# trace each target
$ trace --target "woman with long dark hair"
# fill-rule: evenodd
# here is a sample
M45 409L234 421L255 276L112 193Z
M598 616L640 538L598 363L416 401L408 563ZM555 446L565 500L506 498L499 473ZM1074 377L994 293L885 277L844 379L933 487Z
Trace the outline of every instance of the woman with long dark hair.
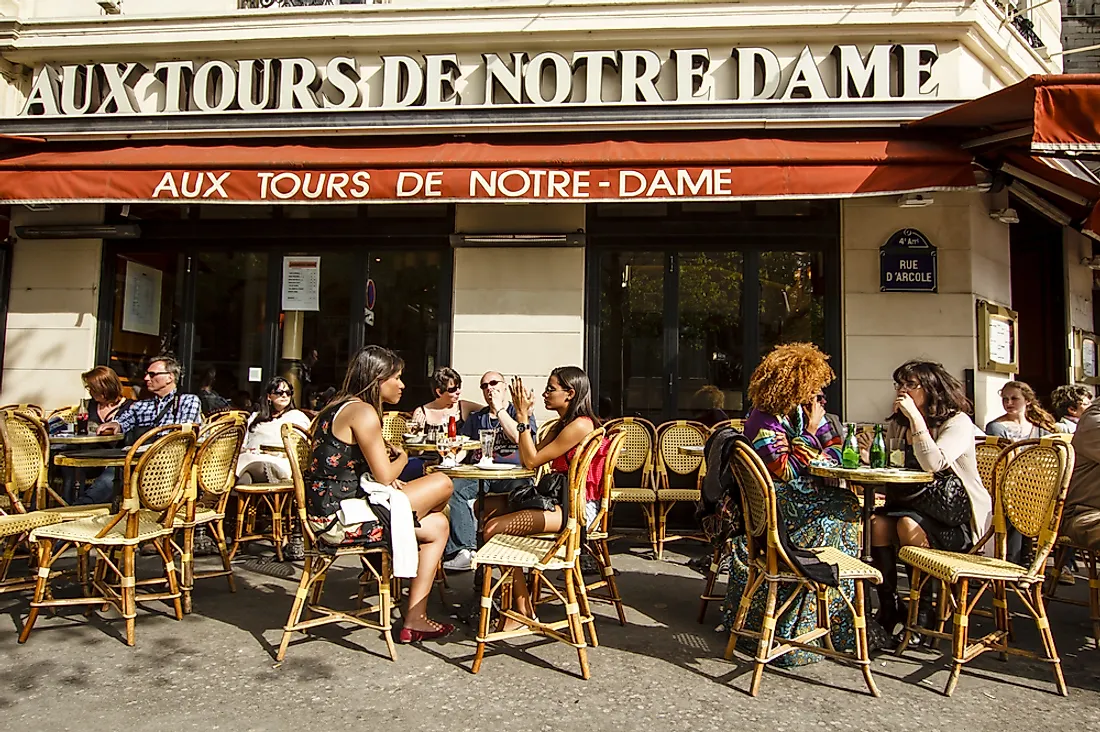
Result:
M878 619L889 632L905 621L905 613L896 594L897 580L897 546L929 547L958 552L969 550L989 528L992 515L992 501L980 478L975 457L974 425L969 416L970 403L960 382L938 363L913 359L898 367L893 374L896 396L887 433L887 439L900 439L905 451L905 467L936 474L933 483L910 500L903 494L888 497L884 508L877 510L872 522L872 564L882 572L883 581L877 588L880 605ZM922 596L918 622L923 625L931 620L932 597ZM865 448L867 441L864 437L860 446Z
M290 466L287 456L262 451L262 447L282 447L281 428L286 423L297 424L305 429L309 429L310 419L295 405L293 386L285 378L277 376L269 380L265 388L265 395L260 401L259 410L249 417L246 428L246 435L237 464L237 482L241 484L282 482L290 480Z
M415 532L419 548L418 570L411 583L399 639L404 643L443 637L454 631L454 626L433 621L427 617L427 602L449 532L449 522L441 512L449 500L452 490L450 478L438 472L406 483L397 480L408 461L407 453L383 439L381 420L385 404L397 404L405 387L401 379L404 363L395 353L379 346L366 346L352 358L341 390L316 418L313 429L313 460L305 477L307 512L311 525L320 533L335 524L342 500L365 497L360 478L397 488L406 497L417 520ZM349 536L350 541L364 538Z
M565 366L552 370L542 395L545 409L558 413L559 418L539 444L528 428L529 418L535 402L533 393L525 388L518 377L512 380L511 395L516 414L514 419L504 409L498 412L499 420L514 422L518 435L518 449L523 466L532 470L549 463L551 473L540 480L540 485L562 485L561 474L567 474L578 446L601 422L591 404L591 389L588 375L579 367ZM507 496L489 496L486 500L487 518L484 531L486 540L497 534L526 535L559 532L563 526L562 491L533 491L524 487ZM589 471L585 494L585 521L592 521L599 509L604 462L607 454L605 450L596 456ZM534 618L534 611L521 570L513 570L512 586L518 612ZM519 626L517 622L509 620L506 629Z

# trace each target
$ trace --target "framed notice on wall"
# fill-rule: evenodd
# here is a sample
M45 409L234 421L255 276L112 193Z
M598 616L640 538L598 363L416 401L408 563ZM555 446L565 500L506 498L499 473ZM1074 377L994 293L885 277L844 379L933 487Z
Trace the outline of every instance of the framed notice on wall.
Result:
M123 308L121 330L156 336L160 333L162 281L163 271L131 261L127 261L125 274Z
M993 372L1014 374L1018 372L1018 320L1017 313L1005 307L981 301L977 307L978 333L978 366L980 370Z
M285 256L283 262L282 297L282 310L287 311L319 311L320 266L321 258L317 256Z
M1075 329L1075 380L1088 384L1100 384L1100 367L1098 367L1098 336L1094 333Z

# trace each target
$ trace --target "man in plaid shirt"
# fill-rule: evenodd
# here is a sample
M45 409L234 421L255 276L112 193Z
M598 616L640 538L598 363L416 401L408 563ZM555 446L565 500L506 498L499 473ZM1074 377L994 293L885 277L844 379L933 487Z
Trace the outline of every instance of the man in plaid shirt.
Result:
M177 383L181 370L178 362L170 356L159 356L149 363L144 378L146 388L154 394L154 398L135 402L113 421L102 424L98 430L98 434L113 434L124 433L136 427L146 429L172 424L201 424L201 402L195 394L178 394Z

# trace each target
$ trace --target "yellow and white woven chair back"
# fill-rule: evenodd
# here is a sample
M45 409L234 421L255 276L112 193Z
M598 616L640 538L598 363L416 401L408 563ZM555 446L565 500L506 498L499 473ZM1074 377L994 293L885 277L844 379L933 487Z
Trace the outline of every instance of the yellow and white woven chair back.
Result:
M730 419L720 421L712 425L710 429L712 433L717 431L725 427L730 427L740 432L744 432L745 419L732 418Z
M1006 447L1012 445L1012 441L1005 438L986 436L975 438L975 453L979 475L984 486L991 495L995 494L994 469L998 459Z
M583 525L585 509L587 480L594 459L601 445L606 433L605 428L601 427L590 432L578 445L568 473L568 479L570 495L572 517L575 519L579 537L579 527Z
M653 425L647 421L639 418L626 417L608 421L604 426L609 431L616 429L621 430L625 436L618 462L618 471L629 474L643 468L643 487L648 482L653 466L653 453L655 429Z
M156 512L167 512L182 501L185 491L195 450L196 432L193 425L168 425L151 431L141 437L131 449L125 464L126 478L123 505L128 511L142 508Z
M27 501L46 478L48 446L48 437L42 422L30 413L14 411L4 411L2 420L3 426L4 454L4 479L23 502Z
M535 439L537 445L541 445L543 441L550 432L551 428L559 421L556 417L547 420L538 426Z
M670 472L679 475L688 475L696 471L700 471L700 479L705 469L703 455L692 455L681 452L679 448L691 446L705 446L709 430L701 423L690 421L680 420L663 424L658 428L657 442L658 446L657 450L659 458L658 471L664 473Z
M383 438L389 443L395 445L400 445L403 441L403 435L409 431L408 426L409 416L405 413L394 411L384 413L382 420L382 428Z
M0 406L0 411L14 411L29 414L41 420L45 417L45 410L40 406L32 404L11 404Z
M593 529L605 532L609 531L610 513L610 502L615 480L614 476L619 464L628 436L627 432L621 425L607 429L606 436L610 441L604 467L601 488L601 505L596 524Z
M235 473L237 461L245 435L245 428L239 418L224 418L203 429L204 439L195 456L195 470L199 492L220 495L229 491L235 483Z
M1062 439L1041 438L1016 442L1002 452L1008 459L998 460L995 471L997 494L994 504L994 527L998 537L998 552L1001 552L1008 523L1026 537L1036 540L1035 555L1030 573L1042 573L1047 557L1055 543L1063 505L1074 463L1074 449Z
M60 407L48 413L45 419L46 423L56 418L68 424L73 424L76 420L76 416L79 410L79 405L69 405L71 406Z
M248 410L233 409L229 409L212 413L205 418L205 424L210 425L222 422L224 420L238 420L245 423L251 414Z
M758 540L762 538L772 529L777 530L777 518L773 483L765 465L757 453L745 442L737 441L734 445L731 457L731 469L741 490L746 533L751 537Z
M283 425L281 429L282 440L290 463L292 479L294 486L295 500L302 528L308 542L307 548L315 543L315 538L306 517L305 505L305 485L304 474L308 470L312 457L312 438L310 432L298 425L288 423Z

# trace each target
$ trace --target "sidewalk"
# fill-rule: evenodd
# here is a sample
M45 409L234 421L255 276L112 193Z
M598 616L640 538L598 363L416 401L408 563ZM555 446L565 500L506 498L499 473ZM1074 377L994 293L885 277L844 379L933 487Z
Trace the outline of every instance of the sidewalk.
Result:
M931 651L909 651L903 659L881 654L873 664L882 699L868 697L859 670L826 661L799 669L766 671L758 699L745 694L752 664L721 659L727 637L713 630L721 618L713 604L705 627L695 623L702 578L683 565L702 546L684 541L671 546L663 563L642 557L642 546L613 544L620 588L628 604L628 625L620 628L607 606L597 605L600 646L589 651L592 679L580 681L576 653L563 645L535 639L489 652L478 677L467 671L474 651L473 631L464 624L448 642L398 647L398 663L389 662L383 640L373 631L329 626L293 642L283 665L272 660L297 582L289 567L254 556L236 562L239 592L230 595L223 580L201 581L195 592L195 613L176 623L157 603L139 611L135 649L120 641L118 617L42 616L26 646L16 644L17 625L26 612L26 596L0 596L0 713L4 730L241 730L476 730L634 730L645 731L868 729L928 731L1087 729L1100 724L1100 652L1092 647L1087 609L1058 603L1050 610L1071 696L1057 697L1048 667L1014 657L1005 664L989 653L968 666L952 699L940 695L947 676L945 662ZM328 582L325 597L354 599L356 570L343 564ZM450 576L452 603L465 604L473 593L471 573ZM1020 643L1039 644L1033 628L1017 622ZM1086 584L1080 581L1067 592L1084 598ZM437 618L444 614L436 593L431 601Z

